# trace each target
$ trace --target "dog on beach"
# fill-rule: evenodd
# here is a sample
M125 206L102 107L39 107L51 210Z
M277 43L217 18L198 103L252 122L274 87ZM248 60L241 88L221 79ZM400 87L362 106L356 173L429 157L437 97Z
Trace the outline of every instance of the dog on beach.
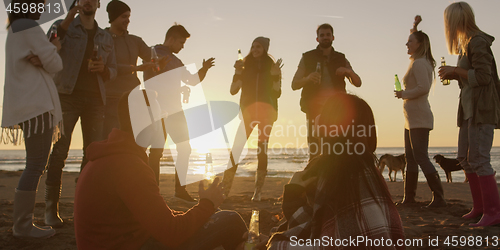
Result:
M451 173L452 171L456 171L463 170L463 167L460 165L458 160L456 159L447 158L440 154L436 154L433 158L438 165L445 171L446 175L447 182L452 182L452 177ZM466 178L464 182L468 182L467 177Z
M404 179L406 164L405 155L403 154L396 156L394 156L389 154L385 154L380 157L380 158L378 162L378 168L381 174L386 166L386 164L389 170L389 180L395 182L396 180L397 171L401 171ZM394 170L394 178L391 177L391 174Z

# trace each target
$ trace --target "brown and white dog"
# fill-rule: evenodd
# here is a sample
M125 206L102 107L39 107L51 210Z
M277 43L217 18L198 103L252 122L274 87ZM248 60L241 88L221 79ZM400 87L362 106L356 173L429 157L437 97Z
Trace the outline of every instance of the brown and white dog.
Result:
M438 165L445 171L446 175L447 182L452 182L452 177L451 173L452 171L456 171L463 170L463 167L460 165L458 160L456 159L447 158L440 154L436 154L433 158ZM468 182L467 177L465 177L465 181L463 182Z
M395 182L396 180L397 171L401 171L404 179L405 173L406 164L405 155L403 154L396 156L394 156L389 154L385 154L380 157L378 165L379 170L381 174L386 166L386 164L389 170L389 180ZM391 174L394 170L394 178L391 177Z

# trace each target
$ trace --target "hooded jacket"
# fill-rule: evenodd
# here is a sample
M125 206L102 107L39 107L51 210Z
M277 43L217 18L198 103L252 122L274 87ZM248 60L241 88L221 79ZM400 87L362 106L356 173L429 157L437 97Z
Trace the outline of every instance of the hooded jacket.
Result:
M168 247L175 247L186 241L190 237L204 224L215 211L212 202L206 199L201 199L199 203L185 213L171 210L161 196L152 170L148 165L148 159L144 150L135 143L134 138L131 134L114 128L107 140L91 143L86 150L89 162L80 174L76 189L74 208L74 219L76 240L78 249L139 249L151 236Z
M498 89L500 84L498 79L498 75L494 58L490 47L495 38L483 32L479 32L471 38L467 48L467 52L459 56L458 62L458 66L468 70L468 79L460 78L459 85L461 89L457 120L458 127L462 124L462 121L467 119L472 118L473 124L493 124L500 128L500 99Z

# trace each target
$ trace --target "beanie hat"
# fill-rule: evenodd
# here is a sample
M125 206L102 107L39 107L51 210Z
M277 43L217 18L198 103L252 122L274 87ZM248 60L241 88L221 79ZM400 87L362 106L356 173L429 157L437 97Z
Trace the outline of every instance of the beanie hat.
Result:
M269 48L270 40L269 38L264 37L260 36L260 37L255 38L253 42L257 42L261 44L264 49L265 53L267 53Z
M117 18L124 13L128 11L131 11L130 7L125 3L121 1L117 0L112 0L112 1L108 3L106 10L108 12L109 22L110 23L114 21Z

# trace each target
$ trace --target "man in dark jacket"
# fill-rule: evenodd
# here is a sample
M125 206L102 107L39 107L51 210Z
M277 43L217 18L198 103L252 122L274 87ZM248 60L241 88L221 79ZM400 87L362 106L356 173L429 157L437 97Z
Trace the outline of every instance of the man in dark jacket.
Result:
M362 83L360 78L353 70L349 62L343 54L334 50L331 43L334 41L333 28L330 24L321 24L317 29L317 36L316 40L319 44L316 49L304 53L302 57L292 82L292 90L302 89L300 104L302 110L306 115L308 131L308 136L307 136L310 154L310 159L317 155L321 154L321 144L318 136L313 134L312 128L315 118L319 115L324 104L335 92L346 92L346 85L343 78L348 78L353 86L360 87Z
M137 76L137 72L146 70L155 66L151 61L151 52L149 46L139 37L128 33L128 26L130 22L131 10L127 4L121 1L113 0L107 5L107 9L109 19L110 27L105 29L113 37L117 66L117 75L116 79L106 84L106 102L104 123L103 132L103 138L106 138L113 128L119 128L117 112L118 99L125 93L130 91L141 83ZM145 62L141 65L136 65L139 56Z

